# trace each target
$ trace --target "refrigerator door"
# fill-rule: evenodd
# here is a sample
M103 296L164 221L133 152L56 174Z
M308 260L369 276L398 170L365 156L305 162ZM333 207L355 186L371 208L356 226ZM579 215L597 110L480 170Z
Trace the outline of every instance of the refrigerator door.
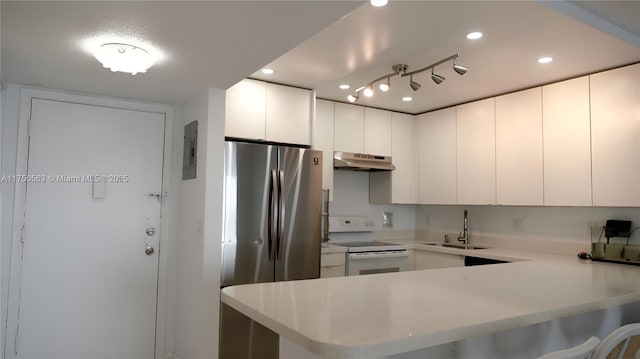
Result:
M273 252L275 252L275 228L270 232L269 214L276 215L275 186L277 155L277 147L258 144L226 141L225 145L224 182L224 199L221 281L221 287L232 285L274 281L274 261L269 259L270 239L273 239Z
M278 164L278 196L281 204L277 228L278 236L277 258L275 269L275 281L318 278L320 270L321 216L322 182L322 152L313 150L288 147L279 147Z

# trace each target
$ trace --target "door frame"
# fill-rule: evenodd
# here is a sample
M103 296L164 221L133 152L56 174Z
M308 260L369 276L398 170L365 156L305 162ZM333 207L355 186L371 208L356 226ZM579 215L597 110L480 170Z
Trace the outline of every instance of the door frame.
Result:
M156 359L164 358L168 299L168 269L170 244L169 239L170 208L173 206L171 193L175 192L175 183L171 183L172 171L171 165L174 116L174 107L168 105L140 102L132 100L93 96L51 89L27 87L21 87L19 98L18 138L16 156L16 174L27 174L29 142L29 123L31 116L31 105L32 99L40 99L129 110L158 113L165 115L163 168L162 175L162 191L161 214L158 267L155 337L155 346L154 350ZM25 220L26 183L16 183L14 189L14 199L11 243L9 283L5 337L5 348L4 357L8 359L15 358L15 338L18 332L19 306L19 294L21 286L22 254L22 246L21 242Z

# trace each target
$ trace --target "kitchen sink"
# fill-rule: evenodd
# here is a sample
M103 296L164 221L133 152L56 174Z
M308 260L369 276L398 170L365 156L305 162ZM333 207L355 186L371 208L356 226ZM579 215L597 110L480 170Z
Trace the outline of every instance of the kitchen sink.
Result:
M441 247L450 248L462 249L466 250L487 249L487 247L480 247L472 245L468 245L451 243L424 243L422 244L428 245Z

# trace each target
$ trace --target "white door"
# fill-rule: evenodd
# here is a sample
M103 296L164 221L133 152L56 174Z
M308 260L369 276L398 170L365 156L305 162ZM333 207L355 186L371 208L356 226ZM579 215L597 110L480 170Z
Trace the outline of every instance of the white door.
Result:
M17 339L17 357L33 359L110 358L145 359L154 358L157 289L160 200L151 194L161 194L165 114L152 113L37 99L32 99L28 165L29 182L27 186L24 241ZM107 176L96 184L91 176ZM147 247L155 249L153 253L146 253Z

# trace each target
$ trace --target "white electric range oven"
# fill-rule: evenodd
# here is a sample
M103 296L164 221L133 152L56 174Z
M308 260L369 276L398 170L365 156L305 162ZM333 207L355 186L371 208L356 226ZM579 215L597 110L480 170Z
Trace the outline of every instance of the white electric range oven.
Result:
M337 236L344 238L356 238L358 241L350 241L332 242L332 244L342 246L347 248L346 257L346 275L356 275L395 272L410 270L410 266L408 246L400 244L395 244L376 241L372 240L371 235L373 224L367 217L332 217L330 220L330 236L334 238Z

